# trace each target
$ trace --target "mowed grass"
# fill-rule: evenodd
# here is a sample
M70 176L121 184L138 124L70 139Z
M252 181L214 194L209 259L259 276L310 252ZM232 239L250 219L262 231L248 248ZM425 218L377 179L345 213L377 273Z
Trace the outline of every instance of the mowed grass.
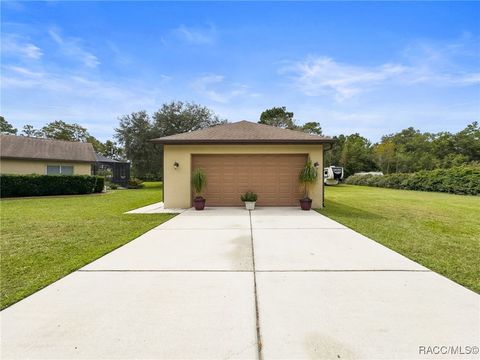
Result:
M325 189L326 208L319 212L375 240L380 243L480 294L480 197L400 190L348 185L330 186Z
M81 267L137 237L152 228L171 218L174 215L162 214L123 214L127 211L161 201L162 196L160 183L148 183L144 189L116 190L105 194L61 197L50 197L23 199L9 199L0 201L1 220L1 257L0 261L1 279L1 300L0 304L2 309L16 302Z

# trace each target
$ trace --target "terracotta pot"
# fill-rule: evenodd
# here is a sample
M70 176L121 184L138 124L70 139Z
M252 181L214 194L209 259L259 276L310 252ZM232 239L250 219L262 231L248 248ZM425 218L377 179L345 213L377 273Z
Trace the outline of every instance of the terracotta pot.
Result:
M312 199L308 198L303 198L305 199L300 199L300 203L301 207L302 210L306 210L307 211L311 209L312 201Z
M202 197L196 197L198 198L194 198L194 206L196 210L204 210L206 201L206 199Z

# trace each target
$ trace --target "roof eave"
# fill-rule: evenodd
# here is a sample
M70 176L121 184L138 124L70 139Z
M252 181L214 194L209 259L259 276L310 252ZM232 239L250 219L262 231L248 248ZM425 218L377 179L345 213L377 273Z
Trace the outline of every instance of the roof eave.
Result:
M56 158L52 158L34 157L36 158L30 157L24 157L4 156L0 156L1 159L22 160L28 160L49 161L57 161L72 162L89 163L93 163L97 161L95 160L80 160L74 159Z
M324 139L302 140L267 140L269 139L261 140L171 140L153 139L149 141L156 144L169 145L216 145L214 144L223 145L228 144L237 145L241 144L246 145L250 144L254 145L263 144L271 144L269 145L278 144L301 145L316 145L329 143L333 143L337 140L333 139Z

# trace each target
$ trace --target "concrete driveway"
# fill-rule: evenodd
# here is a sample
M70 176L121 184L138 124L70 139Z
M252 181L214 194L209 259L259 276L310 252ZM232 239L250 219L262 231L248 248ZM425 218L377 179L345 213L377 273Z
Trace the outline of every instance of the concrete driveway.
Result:
M471 346L479 346L480 296L324 216L291 208L261 208L250 213L244 209L222 208L198 212L188 210L126 245L8 308L2 312L2 358L32 358L65 359L76 358L107 359L123 358L164 359L384 359L478 358L478 354L460 355ZM451 351L444 355L434 353Z

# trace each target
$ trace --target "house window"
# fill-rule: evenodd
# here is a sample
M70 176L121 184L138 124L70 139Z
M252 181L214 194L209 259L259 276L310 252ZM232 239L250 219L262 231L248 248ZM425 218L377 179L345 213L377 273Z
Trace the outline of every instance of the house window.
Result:
M47 165L47 175L60 175L58 174L65 175L73 175L74 171L73 170L73 166L59 165Z

